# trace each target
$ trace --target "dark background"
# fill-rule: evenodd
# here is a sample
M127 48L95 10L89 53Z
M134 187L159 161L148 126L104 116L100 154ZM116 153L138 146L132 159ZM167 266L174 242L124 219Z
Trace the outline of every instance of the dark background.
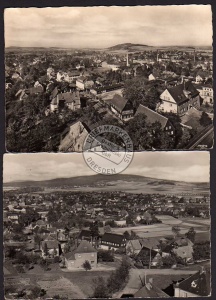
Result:
M4 68L4 22L3 18L4 12L4 8L13 7L46 7L77 6L110 6L112 5L119 6L154 5L167 5L210 4L212 5L213 19L213 32L216 31L215 17L216 13L216 1L214 0L205 1L205 0L200 1L196 0L185 1L171 0L138 0L122 0L115 1L109 0L105 1L101 0L38 0L2 0L0 3L0 76L0 120L1 124L0 129L0 163L3 171L3 155L6 151L5 146L5 118L4 95L5 81L4 77L5 73ZM212 272L212 295L208 299L216 299L216 289L214 284L216 277L216 256L213 254L216 253L216 241L214 238L214 234L216 231L216 224L214 214L216 215L216 163L216 157L215 146L210 151L211 164L210 171L211 202L211 230ZM0 269L0 299L4 299L3 292L3 267ZM3 266L3 238L2 230L0 235L1 241L0 240L1 250L1 258L0 265ZM0 203L1 219L2 220L2 213L3 209L2 204L2 183L1 186L1 199ZM216 39L213 42L213 58L214 60L216 45ZM216 71L216 63L213 63L213 75ZM214 131L214 140L216 140L216 134ZM200 26L202 26L202 19L200 19ZM216 84L214 80L214 92L215 90ZM214 117L214 126L215 128L216 121ZM216 110L214 105L214 112L216 116ZM1 229L3 229L2 222L1 223ZM1 184L3 179L1 175ZM203 299L200 296L199 299Z

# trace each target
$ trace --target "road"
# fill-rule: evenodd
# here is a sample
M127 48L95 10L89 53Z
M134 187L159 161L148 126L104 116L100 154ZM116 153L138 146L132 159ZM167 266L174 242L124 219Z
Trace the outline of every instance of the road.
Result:
M213 124L211 124L211 125L207 127L203 130L197 135L193 138L187 146L186 149L190 149L190 150L195 148L199 145L207 145L208 149L210 147L212 147L213 141Z

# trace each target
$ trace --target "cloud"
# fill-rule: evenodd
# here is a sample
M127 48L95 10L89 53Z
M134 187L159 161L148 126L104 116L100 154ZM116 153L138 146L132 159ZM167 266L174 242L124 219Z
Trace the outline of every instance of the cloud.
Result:
M212 45L212 14L210 5L186 5L174 6L145 6L123 7L72 7L50 8L9 8L5 10L5 42L6 46L16 45L19 46L56 46L61 45L61 47L107 47L119 42L127 42L142 43L152 45ZM73 38L67 38L70 33ZM41 39L41 37L46 36L46 39Z
M208 152L192 152L176 151L174 152L148 152L134 153L134 157L130 165L125 170L122 174L128 174L139 175L149 177L191 182L209 182L210 162ZM91 175L95 174L86 164L81 153L64 154L42 153L35 154L8 154L4 155L3 181L6 182L21 180L43 180L55 178L65 178L77 176ZM109 167L108 161L102 166L105 167Z

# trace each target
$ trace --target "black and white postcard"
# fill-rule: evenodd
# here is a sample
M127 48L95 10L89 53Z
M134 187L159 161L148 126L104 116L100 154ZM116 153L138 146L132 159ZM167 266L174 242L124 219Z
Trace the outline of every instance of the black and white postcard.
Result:
M167 5L163 6L104 7L8 8L4 12L5 35L5 74L6 132L6 148L8 152L84 152L86 139L92 130L104 125L115 126L125 131L133 141L133 151L153 150L196 149L210 149L213 145L213 90L212 75L213 69L212 50L212 16L211 5ZM117 146L125 148L125 144L121 136L104 132L99 139L95 136L97 146L104 150L111 150ZM103 138L108 139L112 144L103 143Z
M3 199L4 229L4 277L5 299L64 300L98 298L137 298L202 297L211 295L211 281L210 228L211 224L209 174L210 164L208 151L181 152L135 152L132 161L127 166L122 162L109 170L110 163L105 164L100 155L85 159L81 153L60 153L4 154L4 195ZM98 172L100 167L104 172Z

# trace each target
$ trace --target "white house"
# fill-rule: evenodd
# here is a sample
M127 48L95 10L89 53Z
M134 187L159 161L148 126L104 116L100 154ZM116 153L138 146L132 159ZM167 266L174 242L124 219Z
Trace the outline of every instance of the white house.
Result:
M190 108L194 107L198 109L200 108L200 99L199 92L195 87L190 81L188 81L170 88L165 89L165 91L160 95L161 103L158 108L159 111L166 112L171 112L177 114L182 115L187 112Z

